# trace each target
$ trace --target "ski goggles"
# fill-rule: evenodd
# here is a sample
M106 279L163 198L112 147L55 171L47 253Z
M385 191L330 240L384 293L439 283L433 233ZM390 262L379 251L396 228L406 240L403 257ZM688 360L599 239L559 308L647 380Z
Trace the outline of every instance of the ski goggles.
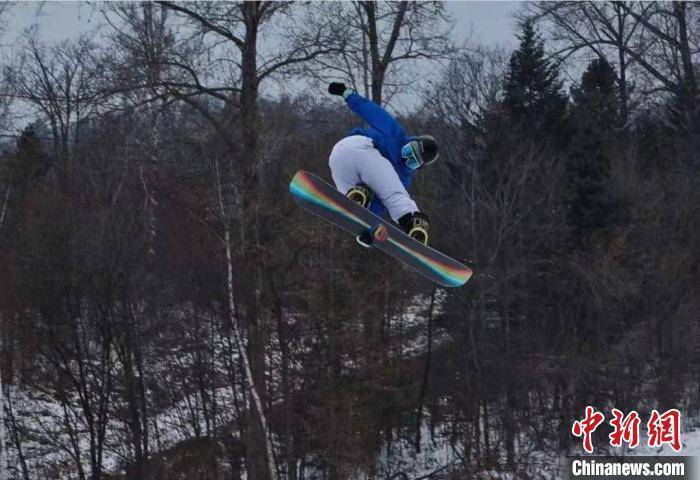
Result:
M423 164L420 153L420 148L416 140L412 140L401 148L401 155L404 159L405 165L413 170L420 168Z

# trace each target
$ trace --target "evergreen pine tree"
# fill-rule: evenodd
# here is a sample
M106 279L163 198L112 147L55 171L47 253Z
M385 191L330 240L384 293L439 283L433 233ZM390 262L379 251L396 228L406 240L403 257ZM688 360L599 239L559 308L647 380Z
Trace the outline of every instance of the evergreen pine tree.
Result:
M614 69L605 59L599 58L590 62L586 70L582 75L580 85L572 90L572 97L574 105L574 117L578 114L592 115L591 121L603 127L608 131L615 126L620 107L619 95L616 85L616 75Z
M614 133L619 112L618 91L615 86L616 76L613 68L605 59L598 59L591 62L582 76L580 85L571 90L574 103L571 114L572 137L569 147L567 167L569 184L567 201L569 209L569 220L577 235L580 235L609 227L616 209L616 204L610 192L611 160L615 147L614 142Z
M544 43L530 20L522 23L521 32L518 36L520 43L519 48L511 54L504 84L504 97L503 104L509 114L517 120L530 127L557 130L566 114L567 98L562 89L558 68L547 59L544 49Z
M41 143L36 133L36 128L32 125L28 125L22 132L17 142L17 149L14 158L10 158L9 165L10 175L15 186L21 186L26 184L44 173L46 169L46 158L42 151Z

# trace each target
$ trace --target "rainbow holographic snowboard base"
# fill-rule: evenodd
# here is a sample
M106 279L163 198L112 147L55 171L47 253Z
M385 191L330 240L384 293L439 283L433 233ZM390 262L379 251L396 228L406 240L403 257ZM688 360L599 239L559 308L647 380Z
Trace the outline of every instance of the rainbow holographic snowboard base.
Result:
M430 247L422 244L407 235L393 223L382 219L343 195L319 177L306 171L299 171L294 176L289 186L290 192L297 203L308 210L340 227L356 237L361 236L366 239L371 239L370 245L385 252L413 269L436 284L445 287L460 287L471 277L472 272L468 267Z

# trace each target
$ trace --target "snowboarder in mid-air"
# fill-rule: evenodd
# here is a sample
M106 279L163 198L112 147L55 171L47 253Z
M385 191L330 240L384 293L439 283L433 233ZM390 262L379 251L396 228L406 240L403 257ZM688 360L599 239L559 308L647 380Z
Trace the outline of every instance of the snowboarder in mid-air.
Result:
M308 171L298 170L289 182L289 193L300 206L351 234L361 245L382 251L437 285L451 288L463 286L473 275L471 269L459 261L429 246L429 218L420 211L406 190L416 170L435 161L438 156L438 146L431 136L407 136L400 124L380 106L362 97L341 83L331 83L328 90L331 94L343 96L351 110L360 116L369 125L364 128L356 128L334 146L329 158L334 186ZM387 209L392 220L380 218Z
M434 162L438 156L438 147L434 138L428 135L407 136L403 128L386 110L340 83L334 82L329 85L329 93L344 97L350 109L370 125L366 128L355 128L334 146L329 158L329 163L336 188L361 205L381 217L386 208L392 220L398 223L409 236L426 245L429 240L429 218L421 212L407 191L416 170Z

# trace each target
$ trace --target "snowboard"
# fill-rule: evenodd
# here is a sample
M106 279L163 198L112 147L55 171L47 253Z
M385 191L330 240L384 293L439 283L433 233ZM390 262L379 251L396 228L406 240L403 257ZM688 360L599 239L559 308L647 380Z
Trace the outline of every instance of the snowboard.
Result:
M473 273L468 267L436 250L415 240L392 222L386 221L342 194L334 187L312 173L301 170L296 173L289 184L289 190L296 202L306 209L357 237L362 235L373 247L383 251L414 270L436 284L445 287L459 287L468 281Z

